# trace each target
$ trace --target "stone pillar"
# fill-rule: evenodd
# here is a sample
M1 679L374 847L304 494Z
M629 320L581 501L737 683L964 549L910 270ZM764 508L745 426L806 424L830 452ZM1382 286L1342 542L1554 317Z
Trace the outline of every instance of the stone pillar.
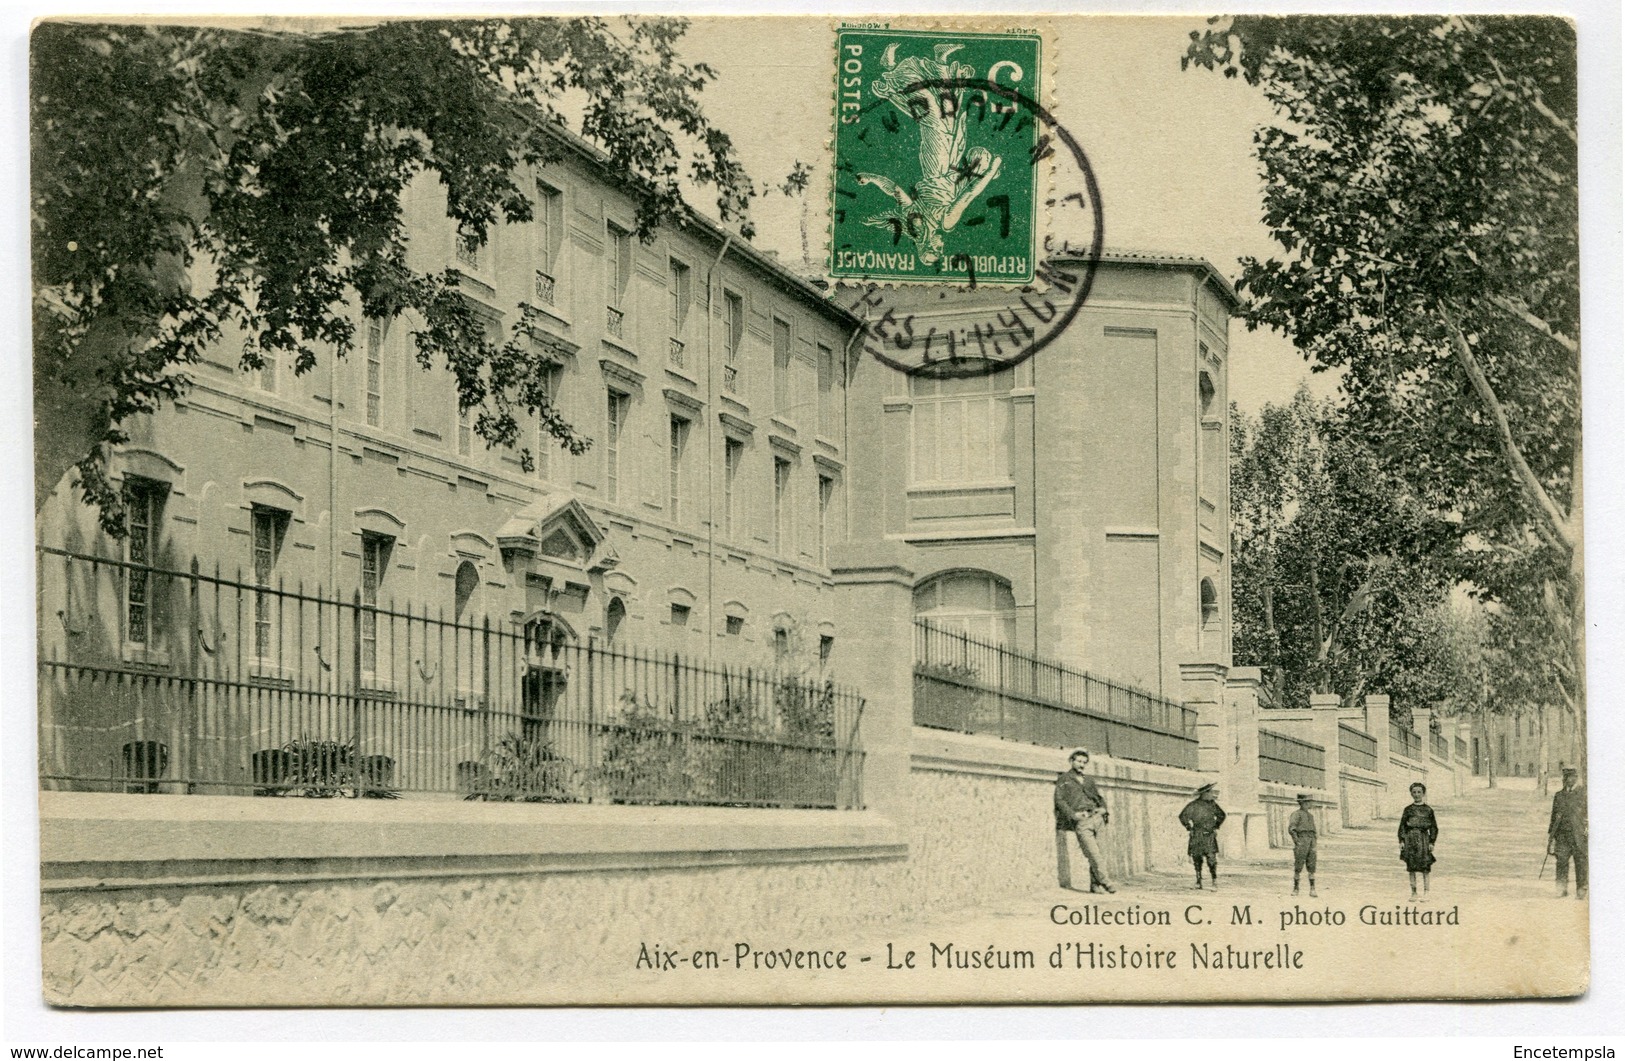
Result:
M1447 801L1453 793L1447 777L1433 763L1431 732L1431 722L1434 712L1431 707L1413 709L1413 725L1421 743L1421 765L1424 772L1423 783L1428 787L1430 800Z
M1197 662L1180 664L1184 704L1197 712L1198 767L1206 780L1219 785L1219 801L1227 813L1227 821L1219 835L1221 855L1227 858L1244 857L1247 848L1250 816L1263 814L1258 798L1256 722L1252 734L1252 757L1246 757L1235 708L1225 696L1229 668L1218 662ZM1249 716L1256 712L1257 677L1253 678L1251 698L1242 707ZM1267 832L1267 826L1258 823L1253 829Z
M1313 717L1313 742L1323 745L1324 753L1324 776L1323 787L1334 804L1319 816L1320 825L1325 832L1341 831L1343 821L1341 801L1340 748L1339 733L1341 698L1336 694L1315 693L1310 695L1310 706Z
M1408 797L1405 793L1402 779L1398 779L1391 760L1389 719L1390 699L1387 694L1366 694L1364 701L1366 721L1366 732L1376 740L1377 772L1383 786L1378 801L1379 815L1383 817L1395 817Z
M1473 736L1471 720L1458 718L1450 728L1453 733L1453 756L1454 754L1454 739L1460 739L1467 749L1465 755L1452 759L1458 795L1464 795L1472 783L1474 766L1471 749Z
M1230 756L1226 751L1226 732L1228 728L1224 710L1224 684L1228 668L1217 662L1193 662L1179 664L1182 685L1181 698L1187 707L1197 712L1198 770L1205 774L1220 775ZM1216 776L1210 780L1221 780Z
M905 820L910 806L910 748L913 708L913 572L907 545L885 540L831 548L831 567L835 588L833 599L840 646L840 673L842 682L855 688L865 701L859 732L863 753L862 805L900 821Z
M1240 853L1248 857L1259 857L1269 854L1270 842L1267 812L1259 800L1258 760L1259 692L1261 684L1261 669L1254 667L1232 667L1228 675L1225 694L1229 727L1227 737L1230 756L1221 780L1223 804L1230 815L1225 829L1233 822L1239 827L1232 831L1231 842L1240 847Z

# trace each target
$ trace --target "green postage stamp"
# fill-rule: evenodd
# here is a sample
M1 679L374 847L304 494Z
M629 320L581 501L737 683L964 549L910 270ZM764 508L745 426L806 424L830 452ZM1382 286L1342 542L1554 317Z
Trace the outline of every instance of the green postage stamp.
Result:
M902 282L941 282L1024 285L1033 281L1039 222L1039 174L1048 141L1040 127L1042 40L1036 32L989 33L844 27L838 30L833 181L829 270L833 279Z

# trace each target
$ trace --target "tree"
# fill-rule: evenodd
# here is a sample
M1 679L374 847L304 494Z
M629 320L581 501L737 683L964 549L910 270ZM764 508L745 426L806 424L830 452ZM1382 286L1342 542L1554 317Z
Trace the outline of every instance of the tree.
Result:
M424 369L442 365L455 376L463 410L479 409L474 428L493 445L516 445L519 411L538 416L551 436L578 453L588 444L551 403L523 340L530 321L523 313L509 337L489 336L459 294L456 270L422 273L407 264L401 195L413 179L432 175L447 189L447 213L464 240L482 244L493 225L532 218L525 171L560 157L569 138L564 102L579 99L579 134L637 197L639 235L690 219L679 192L684 180L715 188L720 216L743 226L752 191L726 135L705 120L697 99L715 72L679 62L674 48L687 26L679 19L542 18L387 22L352 29L303 33L198 27L47 22L35 29L31 52L36 465L36 510L70 469L109 533L123 533L123 503L106 470L110 447L126 440L126 421L185 391L188 367L229 335L246 335L240 363L256 369L273 353L304 374L323 356L344 357L355 344L351 300L366 318L389 318L413 310L415 356Z
M1246 259L1241 279L1247 326L1279 328L1320 368L1341 367L1350 425L1428 508L1450 519L1463 545L1460 571L1486 599L1539 610L1569 640L1557 650L1579 701L1583 635L1575 41L1571 24L1552 17L1248 17L1220 20L1193 37L1183 62L1245 78L1274 105L1279 119L1254 137L1264 176L1264 219L1283 252L1271 260Z
M776 186L776 190L785 198L800 198L800 238L803 263L811 261L809 230L809 204L806 193L810 185L812 174L811 168L797 158L783 181Z
M1448 606L1453 538L1447 526L1423 507L1348 428L1337 406L1317 402L1301 387L1289 405L1265 407L1256 419L1232 410L1232 571L1235 656L1241 661L1267 667L1271 676L1270 693L1277 702L1303 703L1311 693L1335 692L1351 703L1373 688L1390 693L1392 712L1404 718L1416 707L1438 703L1450 694L1451 682L1439 638L1440 608Z

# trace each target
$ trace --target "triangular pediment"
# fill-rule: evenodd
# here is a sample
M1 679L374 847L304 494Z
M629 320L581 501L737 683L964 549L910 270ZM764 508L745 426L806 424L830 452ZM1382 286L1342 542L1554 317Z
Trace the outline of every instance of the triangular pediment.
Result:
M505 523L498 536L502 548L585 569L613 565L613 551L606 543L607 535L578 500L570 496L545 495L517 513Z

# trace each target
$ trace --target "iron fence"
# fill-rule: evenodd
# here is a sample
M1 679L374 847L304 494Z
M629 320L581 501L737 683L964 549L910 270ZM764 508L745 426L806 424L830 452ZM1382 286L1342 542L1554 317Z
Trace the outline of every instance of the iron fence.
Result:
M1339 748L1341 761L1350 765L1374 772L1378 770L1377 751L1377 740L1366 732L1339 723Z
M387 798L437 794L487 800L847 808L862 806L861 696L832 682L769 669L738 668L612 645L579 644L548 614L519 623L439 615L314 592L41 549L41 587L50 585L55 616L42 606L40 618L40 757L42 785L76 790ZM140 623L133 630L127 616L138 597Z
M1442 734L1429 733L1431 753L1433 757L1441 760L1448 761L1450 757L1450 743Z
M914 721L919 726L996 736L1001 739L1050 747L1081 746L1114 757L1189 769L1197 767L1196 711L1165 699L935 625L926 620L915 620Z
M1391 752L1419 762L1421 758L1421 740L1419 735L1395 722L1390 721L1390 744Z
M1325 753L1322 746L1261 728L1258 733L1259 747L1259 776L1262 781L1278 783L1301 788L1325 789Z

